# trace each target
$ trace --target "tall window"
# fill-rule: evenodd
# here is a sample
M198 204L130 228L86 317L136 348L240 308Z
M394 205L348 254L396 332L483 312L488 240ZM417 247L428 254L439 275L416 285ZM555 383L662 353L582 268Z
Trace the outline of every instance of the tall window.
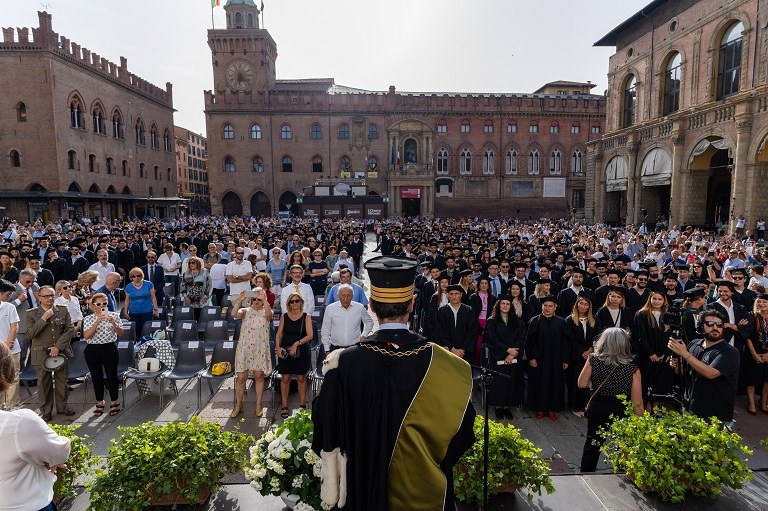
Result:
M139 165L140 175L139 177L141 178L145 178L146 177L145 172L145 165L144 163L140 163Z
M68 166L69 169L74 170L76 169L77 159L76 152L73 150L69 150L67 154Z
M70 115L71 127L76 128L84 128L84 121L83 116L84 114L82 102L76 96L70 104Z
M163 136L163 148L165 152L172 152L172 147L170 133L167 127L164 131Z
M224 161L224 171L229 173L234 172L235 172L235 161L233 157L229 156L227 156Z
M463 149L460 154L459 165L459 170L461 174L471 174L472 170L472 155L470 149Z
M20 167L21 165L20 154L17 150L12 150L9 155L10 157L10 163L12 167Z
M124 138L122 122L122 116L118 111L114 111L112 118L112 124L113 138L120 139Z
M159 144L159 135L157 126L153 124L150 129L150 144L153 149L159 149L160 145Z
M559 125L556 121L555 123L552 123L550 127L550 133L555 134L559 133Z
M507 151L506 155L505 170L507 174L516 175L518 171L518 166L517 155L518 157L516 150L511 149Z
M663 114L666 115L675 112L679 109L679 102L681 78L681 55L677 52L669 58L666 68L664 83L664 93Z
M98 105L94 107L92 114L93 128L94 133L104 134L106 131L104 116L101 108Z
M441 148L438 152L437 157L437 174L448 174L448 153L445 148Z
M562 168L561 163L562 157L561 153L558 148L552 151L550 158L550 174L556 175L560 175L562 172Z
M339 126L338 134L338 138L344 140L348 140L350 135L350 132L349 125L345 123L344 123Z
M253 172L262 173L264 172L264 164L263 160L260 156L256 155L252 160L252 170Z
M440 121L437 126L437 132L440 133L447 133L447 123L444 121Z
M460 132L463 133L469 133L470 131L470 122L467 120L466 120L462 122L460 126Z
M155 180L159 180L160 178L159 168L158 166L154 166L154 178Z
M250 128L250 139L256 140L262 138L262 131L259 125L257 124L253 124Z
M230 140L234 139L234 129L232 125L228 123L224 125L223 130L223 138L226 140Z
M736 22L725 33L720 43L717 81L717 99L723 99L739 92L739 81L741 69L742 49L744 25L740 22Z
M508 123L507 128L507 132L510 133L517 133L518 130L517 123L513 121L512 121Z
M345 155L340 158L340 169L343 171L347 171L350 169L351 161L349 157Z
M378 127L374 124L369 124L368 129L368 139L371 140L375 140L379 138L379 132Z
M310 138L314 140L318 140L322 138L322 129L320 125L321 124L316 123L311 126L310 134Z
M292 137L292 131L291 127L287 124L283 124L281 128L281 139L291 139Z
M26 122L27 118L26 106L24 102L20 102L16 104L17 122Z
M135 128L135 140L137 145L145 145L145 130L143 122L141 118L139 118L136 123Z
M528 173L531 175L538 175L540 172L540 157L539 153L537 149L532 149L529 154L528 169Z
M493 133L493 121L489 120L486 120L484 126L484 133Z
M581 209L585 207L585 189L573 189L572 194L572 208Z
M635 121L635 117L637 102L637 92L636 87L637 83L634 75L630 75L623 90L623 112L622 127L629 127L633 125Z
M315 173L322 173L323 171L323 162L322 157L316 155L316 156L313 157L312 162L312 172Z
M495 170L495 156L493 150L489 149L486 149L483 154L483 161L482 165L483 169L483 174L494 174Z
M113 160L111 157L107 157L106 160L106 166L107 174L113 174L114 172L114 165Z
M539 127L537 122L536 121L532 121L529 125L529 133L538 133L539 131Z
M572 162L571 164L572 172L577 175L583 175L583 162L582 155L581 151L577 148L572 155Z

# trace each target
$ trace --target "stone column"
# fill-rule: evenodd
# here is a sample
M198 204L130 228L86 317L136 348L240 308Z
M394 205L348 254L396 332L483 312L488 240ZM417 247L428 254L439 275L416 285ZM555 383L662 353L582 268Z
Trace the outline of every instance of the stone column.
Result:
M688 172L687 165L684 165L684 136L682 133L672 134L673 146L671 176L670 199L671 197L669 226L676 225L682 228L682 224L688 222L685 212L686 208L687 189L689 185L687 181Z
M747 166L749 161L749 157L748 153L751 135L752 123L752 114L743 114L736 117L737 134L736 147L734 151L733 166L733 171L731 177L731 210L729 213L729 224L731 232L735 231L735 219L742 214L746 215L748 206L751 205L751 198L747 198L748 192L748 171ZM755 219L747 218L747 224Z
M629 224L637 224L639 220L639 195L638 191L640 178L635 176L637 163L637 155L639 144L636 142L631 142L627 147L628 162L627 181L627 190L626 194L627 198L626 215L625 223Z

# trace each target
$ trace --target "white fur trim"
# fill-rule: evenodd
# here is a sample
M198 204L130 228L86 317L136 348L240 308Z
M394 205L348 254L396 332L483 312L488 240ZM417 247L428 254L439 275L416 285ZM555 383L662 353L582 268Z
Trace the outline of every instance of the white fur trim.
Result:
M346 466L347 460L346 456L341 454L339 449L337 448L330 452L324 451L320 453L322 462L321 475L321 498L323 502L334 505L340 508L345 506L346 500L347 485L346 476Z
M323 361L322 371L324 375L328 373L328 371L338 368L339 358L344 350L342 349L337 349L329 353L328 353Z

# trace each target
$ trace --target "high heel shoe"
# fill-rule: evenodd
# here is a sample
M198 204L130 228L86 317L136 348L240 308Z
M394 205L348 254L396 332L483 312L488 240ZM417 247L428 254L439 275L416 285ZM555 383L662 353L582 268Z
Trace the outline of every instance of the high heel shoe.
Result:
M243 406L238 404L230 414L230 418L236 418L241 414L243 410Z
M256 417L262 417L263 415L263 408L261 404L257 403L256 407L255 416Z

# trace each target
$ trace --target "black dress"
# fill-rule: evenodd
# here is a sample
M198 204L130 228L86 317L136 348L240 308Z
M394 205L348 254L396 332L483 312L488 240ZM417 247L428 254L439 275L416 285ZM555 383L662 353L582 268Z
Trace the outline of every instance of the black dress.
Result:
M311 277L309 283L315 296L323 296L328 283L328 275L326 274L321 276ZM319 261L311 261L308 266L308 269L311 275L312 270L319 269L327 269L328 266L325 260Z
M667 394L671 393L674 380L674 371L668 362L672 354L667 345L671 333L664 330L656 319L653 314L638 312L635 317L635 324L632 337L639 343L639 364L642 377L643 393L644 399L648 399L649 388L654 394ZM652 362L649 357L654 354L663 359L658 362Z
M762 392L762 386L768 379L768 363L757 363L750 353L745 351L745 357L746 362L745 375L745 384L748 386L755 386L758 392ZM768 350L768 321L757 314L755 316L755 324L753 333L749 338L754 348L755 352L759 355L765 354Z
M590 326L588 321L582 322L578 320L575 324L572 316L568 316L565 321L571 343L571 356L569 368L566 372L566 384L568 392L568 401L569 407L573 410L579 410L584 408L588 402L590 393L589 389L584 389L578 388L578 377L586 363L582 355L586 351L593 346L597 330L597 324Z
M310 355L309 344L304 344L299 346L298 353L300 357L294 358L278 358L278 373L283 374L304 375L309 371L310 365ZM292 344L307 335L305 323L306 321L306 312L296 321L290 319L287 313L282 314L283 326L283 333L280 346L288 351Z
M521 404L521 394L518 388L518 382L521 370L525 341L525 322L512 312L505 323L500 317L488 317L484 333L484 342L488 346L490 354L489 361L489 369L508 375L511 378L492 378L488 394L488 403L492 406L515 406ZM508 348L519 348L519 355L515 360L519 363L498 365L497 362L506 359Z

